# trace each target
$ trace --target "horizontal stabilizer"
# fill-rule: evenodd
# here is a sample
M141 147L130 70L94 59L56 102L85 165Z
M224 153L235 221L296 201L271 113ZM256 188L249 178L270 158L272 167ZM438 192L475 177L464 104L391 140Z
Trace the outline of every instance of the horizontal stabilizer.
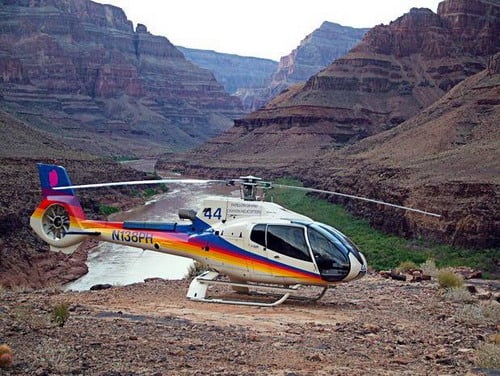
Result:
M101 232L95 231L68 231L64 233L66 234L64 235L84 235L93 236L97 236L101 235Z

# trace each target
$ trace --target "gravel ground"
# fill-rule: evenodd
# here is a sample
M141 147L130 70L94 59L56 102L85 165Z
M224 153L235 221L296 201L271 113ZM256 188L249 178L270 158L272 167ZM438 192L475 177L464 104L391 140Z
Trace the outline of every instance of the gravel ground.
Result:
M466 294L464 289L459 293L445 293L432 281L413 283L385 279L379 275L369 275L363 279L331 289L319 302L289 301L278 307L268 308L202 303L187 300L185 296L190 282L155 280L97 291L77 292L61 292L56 288L33 291L0 291L0 343L7 343L13 349L14 361L11 369L0 371L1 375L301 375L498 375L494 368L499 356L500 305L495 299L483 300L489 296ZM69 304L69 318L62 328L50 320L54 307L62 303ZM233 295L230 291L219 287L211 289L211 294ZM304 294L314 294L313 288L303 288Z

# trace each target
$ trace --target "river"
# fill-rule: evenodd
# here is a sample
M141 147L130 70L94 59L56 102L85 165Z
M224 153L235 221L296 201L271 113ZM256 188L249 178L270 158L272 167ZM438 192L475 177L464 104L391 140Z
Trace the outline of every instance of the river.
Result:
M89 253L87 263L89 270L87 274L77 280L65 285L65 290L84 291L97 284L125 285L137 282L141 282L148 278L181 279L185 277L193 263L191 259L134 248L126 246L102 242ZM156 196L143 206L111 216L110 220L125 221L125 220L179 222L178 213L178 208L198 209L205 197L230 193L227 187L223 187L206 184L183 185L171 184L167 193Z

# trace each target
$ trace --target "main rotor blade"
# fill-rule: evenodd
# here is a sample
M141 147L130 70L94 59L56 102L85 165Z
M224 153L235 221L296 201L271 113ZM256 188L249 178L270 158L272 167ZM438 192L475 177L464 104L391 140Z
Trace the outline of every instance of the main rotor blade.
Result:
M435 217L441 217L441 215L434 213L399 205L393 204L378 200L352 195L331 191L302 187L286 185L278 184L273 184L273 187L285 188L290 189L294 189L309 192L323 193L361 200L363 201L375 203L397 208L405 210L419 213Z
M118 182L102 183L88 184L67 186L57 187L53 187L54 190L75 189L95 188L106 187L120 186L156 184L162 184L166 183L175 184L196 184L219 183L226 183L226 180L212 180L190 179L162 179L158 180L150 180L134 181Z

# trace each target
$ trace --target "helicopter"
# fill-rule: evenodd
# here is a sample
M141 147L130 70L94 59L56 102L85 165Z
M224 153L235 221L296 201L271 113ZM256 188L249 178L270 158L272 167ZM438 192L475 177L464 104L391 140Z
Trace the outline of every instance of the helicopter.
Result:
M89 238L193 259L209 268L193 279L187 293L187 298L197 301L260 306L277 306L292 297L307 299L299 292L300 286L315 286L323 288L319 294L311 299L320 299L331 286L361 278L367 273L367 262L365 256L347 236L333 227L287 209L275 203L259 199L258 193L277 187L340 195L395 207L437 217L439 214L342 193L270 183L252 175L228 180L170 179L73 185L65 168L57 165L37 163L42 193L42 199L30 218L30 225L36 234L49 245L52 251L74 252L80 243ZM204 200L199 210L179 209L180 222L106 221L87 219L75 193L75 189L160 183L223 183L240 187L240 197L209 197ZM271 302L264 302L260 299L250 300L237 299L229 300L207 296L208 288L213 285L226 285L238 292L249 294L251 288L277 298Z

